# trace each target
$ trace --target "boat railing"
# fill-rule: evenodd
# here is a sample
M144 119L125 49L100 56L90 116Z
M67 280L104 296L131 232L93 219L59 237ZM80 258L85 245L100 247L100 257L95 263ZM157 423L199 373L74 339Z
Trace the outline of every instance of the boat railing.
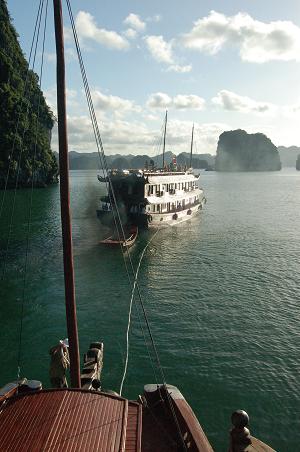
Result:
M165 210L157 212L150 212L151 215L167 213L174 213L186 210L200 204L200 202L201 201L197 200L196 201L192 203L188 203L183 206L179 206Z
M144 176L169 176L180 175L191 174L187 171L175 171L177 170L172 171L160 170L157 169L152 171L146 170L144 170Z

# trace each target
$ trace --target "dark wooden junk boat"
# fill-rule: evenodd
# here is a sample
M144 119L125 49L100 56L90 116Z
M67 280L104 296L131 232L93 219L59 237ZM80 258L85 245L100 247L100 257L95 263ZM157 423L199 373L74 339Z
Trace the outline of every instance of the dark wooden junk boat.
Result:
M128 248L132 246L135 242L137 238L138 234L138 227L133 225L128 228L125 227L124 230L125 237L123 238L116 233L115 233L111 235L105 239L100 241L100 244L110 247L116 247L120 246L124 248Z
M0 452L51 451L92 451L110 452L137 451L158 452L183 451L208 452L213 450L190 406L178 389L165 383L145 386L143 394L134 401L128 400L115 393L100 391L100 379L103 359L103 344L93 342L85 357L81 375L80 370L73 267L71 224L69 205L68 153L66 119L63 33L61 0L53 0L54 10L57 56L58 116L59 134L61 209L62 222L67 327L69 340L71 388L55 389L43 389L40 382L23 379L7 385L0 392ZM252 438L246 428L247 418L244 412L236 413L233 420L235 426L231 435L230 451L271 451L272 449Z

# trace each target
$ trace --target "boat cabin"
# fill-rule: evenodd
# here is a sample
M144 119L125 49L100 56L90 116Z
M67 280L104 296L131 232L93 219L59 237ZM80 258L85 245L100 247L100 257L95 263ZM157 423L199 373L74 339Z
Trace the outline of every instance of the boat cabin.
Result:
M204 199L203 190L199 188L199 176L195 176L192 171L144 170L126 170L120 171L112 170L108 179L99 178L100 181L110 182L113 188L108 195L101 198L101 203L100 208L97 212L99 218L105 223L105 218L107 213L111 214L113 205L116 199L121 216L134 224L141 226L148 226L153 221L154 225L157 221L170 223L178 218L178 212L185 211L185 214L191 215L198 210L199 206ZM160 213L160 217L155 217Z

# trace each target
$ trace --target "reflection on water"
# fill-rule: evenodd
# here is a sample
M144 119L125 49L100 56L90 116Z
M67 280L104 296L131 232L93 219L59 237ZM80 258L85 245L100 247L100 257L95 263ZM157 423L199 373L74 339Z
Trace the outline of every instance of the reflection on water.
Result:
M300 316L299 293L299 250L298 227L300 219L300 174L292 170L284 170L277 173L225 174L210 172L202 173L202 183L208 202L200 215L173 228L160 230L146 251L139 275L140 288L168 383L177 384L192 405L216 450L226 450L231 411L239 407L249 411L252 432L278 450L297 451L300 435L298 429L300 397L297 383L300 339L298 321ZM98 242L108 233L98 222L95 212L102 189L93 171L72 172L71 180L76 288L81 348L84 352L91 340L103 340L105 344L104 386L118 390L125 360L125 340L129 301L131 292L120 251L101 247ZM48 348L66 334L62 269L58 187L34 191L34 208L30 239L30 254L24 311L22 346L22 375L48 381ZM0 313L2 321L0 349L1 368L0 385L16 377L24 261L26 245L27 202L29 191L21 190L18 195L5 281L1 287ZM138 321L140 310L133 309L128 376L125 385L125 395L136 398L144 383L156 381ZM142 232L130 252L135 268L152 231ZM5 218L1 219L1 236L2 258L7 236L12 195L8 193Z

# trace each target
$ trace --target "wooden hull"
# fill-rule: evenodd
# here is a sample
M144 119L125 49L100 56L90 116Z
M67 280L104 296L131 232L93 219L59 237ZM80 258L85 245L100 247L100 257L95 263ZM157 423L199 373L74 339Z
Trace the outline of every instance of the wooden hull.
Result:
M56 452L74 450L82 452L176 452L185 450L191 452L214 452L201 426L187 401L175 386L151 384L145 386L143 395L136 401L131 401L112 393L82 389L64 389L41 390L33 380L34 385L26 386L15 383L0 389L0 437L1 451L34 451L49 450ZM250 445L235 450L251 452L275 452L270 447L255 438L251 437ZM224 451L228 443L228 439L224 437Z
M165 452L181 450L187 450L193 452L214 452L206 436L193 411L188 403L177 387L170 385L164 386L160 384L159 389L156 384L145 385L144 392L144 397L146 402L143 407L142 451L149 452Z
M132 227L127 238L124 240L120 240L116 238L112 235L105 239L101 241L100 240L100 244L110 247L116 247L121 246L125 248L131 247L135 242L137 238L138 234L138 228L136 227Z

